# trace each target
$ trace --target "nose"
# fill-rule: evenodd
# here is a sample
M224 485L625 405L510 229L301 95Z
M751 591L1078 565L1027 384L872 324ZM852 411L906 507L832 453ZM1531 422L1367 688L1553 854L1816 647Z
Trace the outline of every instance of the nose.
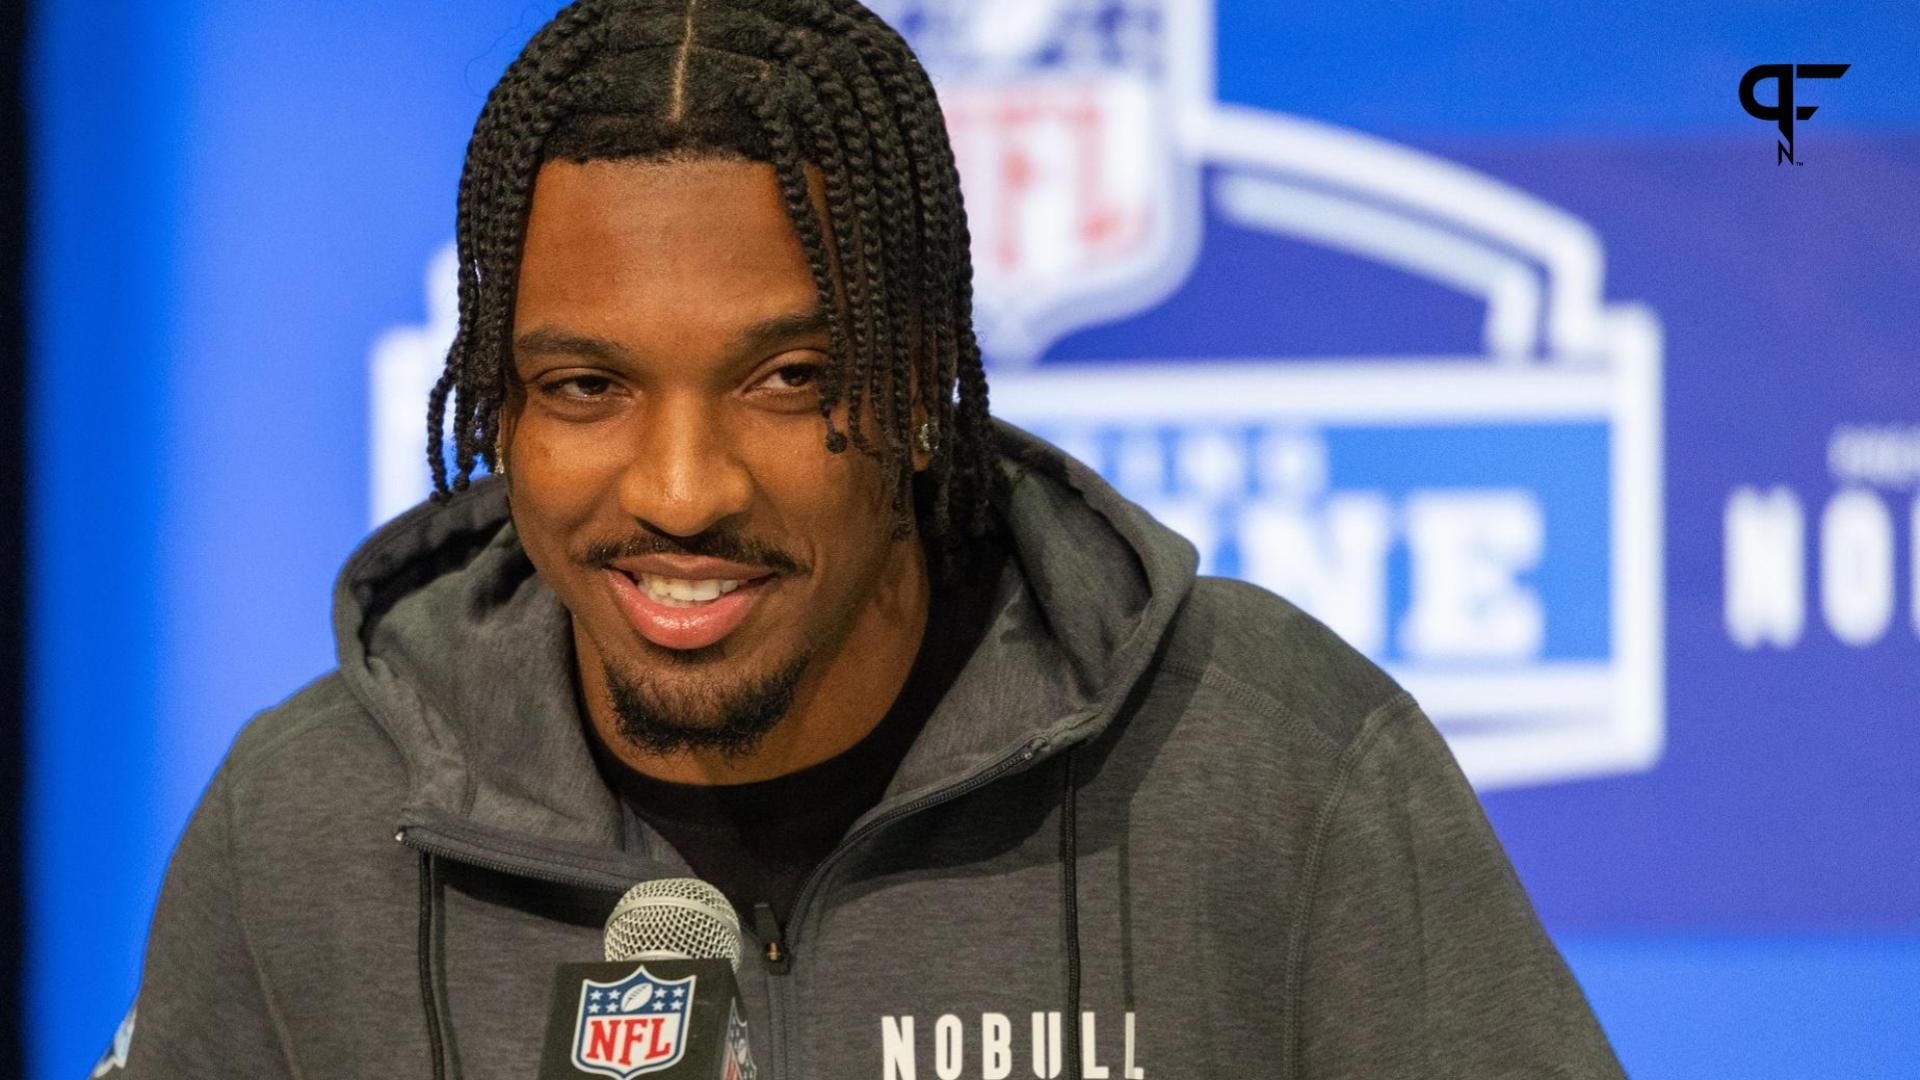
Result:
M696 535L749 508L753 492L752 475L739 455L737 441L731 437L713 408L689 396L658 401L645 418L633 459L621 479L620 497L624 511L661 533L682 537Z

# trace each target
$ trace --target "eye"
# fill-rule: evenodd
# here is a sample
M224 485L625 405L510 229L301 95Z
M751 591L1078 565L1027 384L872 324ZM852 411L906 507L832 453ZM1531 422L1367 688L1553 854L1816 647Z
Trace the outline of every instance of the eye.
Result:
M783 365L773 370L760 384L776 392L798 392L811 389L817 380L821 371L821 365L813 362L798 362Z
M605 397L613 386L612 380L604 376L588 375L573 375L547 380L538 384L541 393L551 398L571 402L592 401Z

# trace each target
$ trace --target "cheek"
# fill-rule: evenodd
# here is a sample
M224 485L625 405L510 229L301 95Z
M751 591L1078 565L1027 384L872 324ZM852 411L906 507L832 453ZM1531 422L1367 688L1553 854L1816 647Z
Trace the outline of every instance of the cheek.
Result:
M830 537L854 528L859 522L885 513L887 501L880 464L850 447L838 455L825 450L825 428L817 422L793 426L799 430L755 438L753 433L741 441L743 462L753 475L762 494L787 521L826 521L825 531L809 530L809 535Z
M521 424L515 433L510 464L510 501L513 517L522 545L539 569L550 577L564 570L580 552L571 549L580 542L613 494L623 463L614 452L618 439L557 439L540 424ZM611 525L618 533L618 521L601 522L601 534Z
M825 450L825 427L817 422L805 426L804 436L769 439L745 461L754 474L770 516L765 521L745 523L747 530L766 529L761 535L813 565L817 586L831 591L859 589L877 574L886 554L884 541L888 533L890 500L880 463L851 447L837 455Z

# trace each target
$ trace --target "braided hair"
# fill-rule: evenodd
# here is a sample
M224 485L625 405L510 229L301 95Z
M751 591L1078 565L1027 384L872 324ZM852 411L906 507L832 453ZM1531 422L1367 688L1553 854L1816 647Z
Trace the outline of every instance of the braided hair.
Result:
M501 408L512 369L510 335L518 268L536 174L545 161L741 159L770 164L828 320L829 360L819 382L826 451L866 453L881 463L891 495L891 533L902 539L914 514L945 562L991 528L991 504L1002 480L994 461L981 354L972 327L970 241L955 164L938 102L924 70L900 36L854 0L576 0L536 34L489 95L471 138L458 193L459 324L444 370L428 401L428 455L438 496L465 488L479 462L494 469ZM915 407L931 422L938 441L925 474L912 470ZM442 435L451 403L454 472L450 478ZM819 173L826 213L818 212L809 188L809 169ZM848 431L836 430L833 412L844 402Z

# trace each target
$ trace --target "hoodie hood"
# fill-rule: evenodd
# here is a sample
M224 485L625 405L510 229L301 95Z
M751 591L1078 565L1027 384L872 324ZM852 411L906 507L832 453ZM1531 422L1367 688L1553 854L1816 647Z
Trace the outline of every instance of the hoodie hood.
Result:
M401 825L523 873L619 888L635 879L636 862L676 862L653 838L635 835L590 757L575 688L568 613L522 551L511 522L503 483L489 477L445 502L423 504L379 530L350 558L336 586L334 622L341 676L394 743L409 775ZM1195 579L1194 547L1125 499L1085 466L1032 434L995 420L997 446L1009 483L1001 513L1013 553L996 584L989 629L902 763L877 811L960 784L1010 758L1037 759L1105 730L1144 673Z

